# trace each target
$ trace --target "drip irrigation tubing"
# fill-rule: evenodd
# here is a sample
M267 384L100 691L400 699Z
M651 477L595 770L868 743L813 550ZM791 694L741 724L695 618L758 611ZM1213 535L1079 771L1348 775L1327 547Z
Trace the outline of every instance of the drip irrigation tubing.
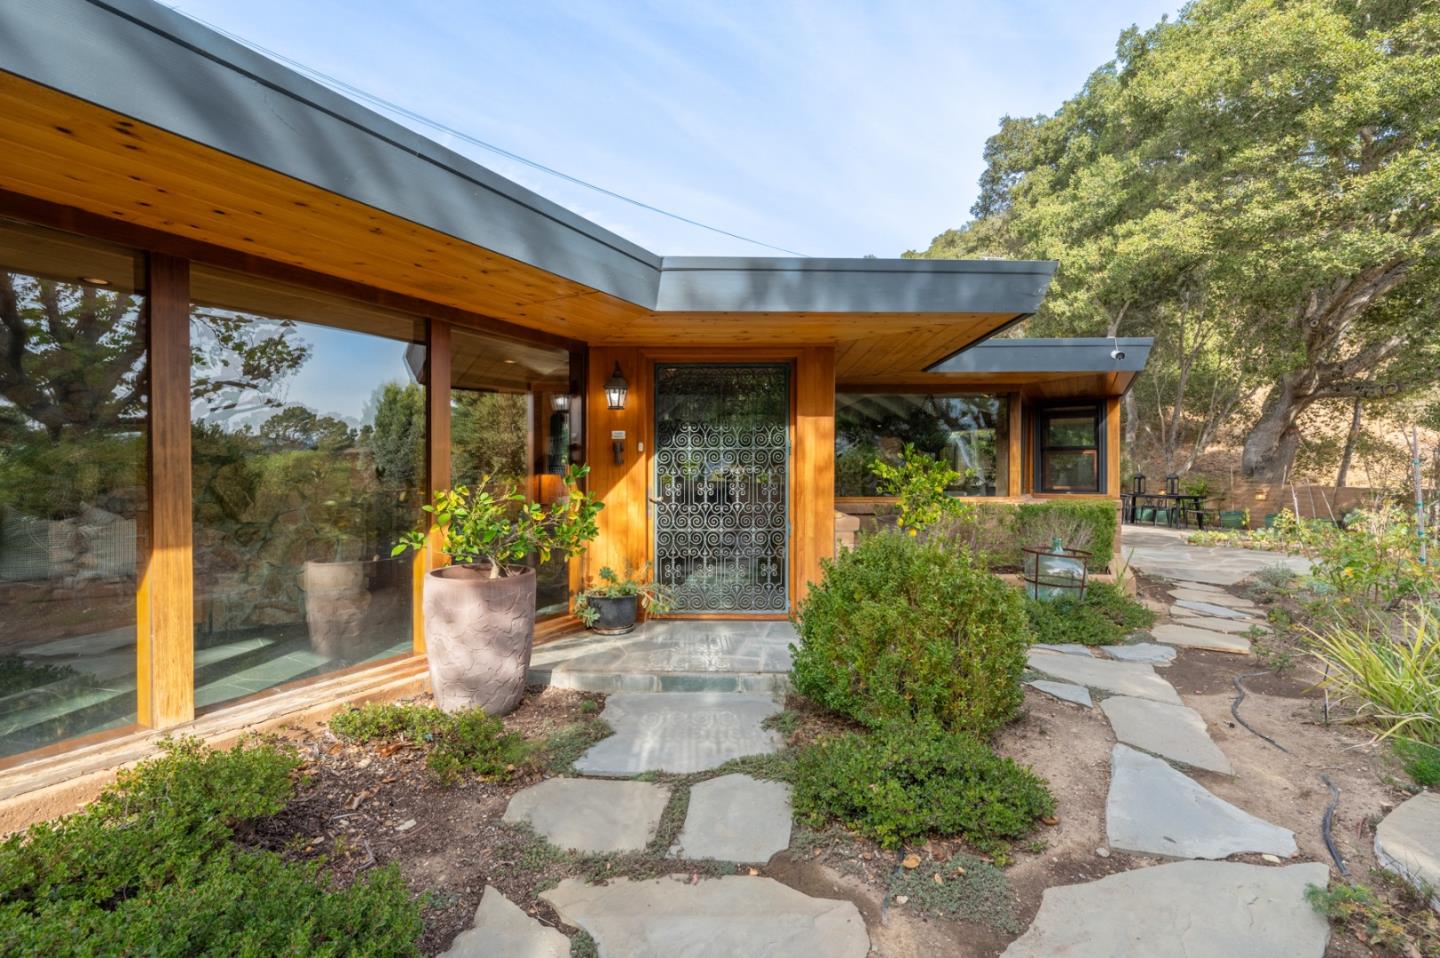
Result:
M1249 724L1239 713L1239 706L1246 696L1246 690L1243 684L1243 679L1269 674L1268 671L1263 671L1237 675L1232 682L1239 693L1231 704L1230 711L1237 722L1252 733L1279 750L1288 754L1288 750L1270 737L1262 733Z
M1335 844L1332 833L1334 813L1338 807L1340 795L1340 791L1333 783L1327 774L1323 773L1319 776L1322 781L1330 790L1331 798L1322 817L1322 837L1329 852L1342 877L1349 878L1349 871L1340 854Z

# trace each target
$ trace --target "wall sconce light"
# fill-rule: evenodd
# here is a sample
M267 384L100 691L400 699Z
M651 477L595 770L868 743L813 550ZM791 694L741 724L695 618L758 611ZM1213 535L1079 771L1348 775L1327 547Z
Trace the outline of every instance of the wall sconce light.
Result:
M568 412L571 407L571 398L569 394L563 393L559 393L552 396L551 402L553 410L559 412Z
M617 360L613 373L605 383L604 388L610 410L624 410L628 389L628 384Z

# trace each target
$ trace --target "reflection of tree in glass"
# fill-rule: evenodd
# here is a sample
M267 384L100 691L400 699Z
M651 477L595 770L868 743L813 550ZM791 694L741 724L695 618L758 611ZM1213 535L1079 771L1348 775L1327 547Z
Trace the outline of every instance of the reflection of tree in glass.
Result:
M876 481L869 467L878 459L898 464L901 450L908 444L932 457L945 461L964 477L963 482L950 490L958 494L986 494L994 489L996 465L996 427L1004 412L1003 401L992 396L888 395L844 395L837 404L837 492L841 495L878 495Z
M528 477L529 395L454 389L452 393L452 483L456 485L476 484L483 475L489 475L498 481L524 483Z
M192 309L190 326L191 344L191 381L192 399L202 402L210 418L233 418L259 409L284 405L280 392L285 380L302 366L310 356L310 347L293 336L296 326L293 321L271 319L228 311L197 307Z

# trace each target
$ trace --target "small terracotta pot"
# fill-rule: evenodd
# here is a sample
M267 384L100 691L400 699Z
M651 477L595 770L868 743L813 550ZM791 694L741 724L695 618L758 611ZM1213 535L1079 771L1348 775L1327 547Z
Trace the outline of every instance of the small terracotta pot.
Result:
M513 711L522 698L533 644L536 602L536 576L533 569L516 569L505 577L491 578L488 565L455 565L431 571L425 578L423 596L427 660L437 707L449 712L477 706L493 716Z

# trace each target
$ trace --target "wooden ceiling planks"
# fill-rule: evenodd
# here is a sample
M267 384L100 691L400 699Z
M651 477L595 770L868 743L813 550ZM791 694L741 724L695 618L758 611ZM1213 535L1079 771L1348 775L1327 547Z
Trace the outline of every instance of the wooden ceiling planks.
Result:
M844 380L920 373L926 365L1008 323L1014 316L980 313L967 314L750 312L656 312L96 106L0 71L0 129L7 146L0 158L0 189L295 267L597 345L838 346L837 373Z

